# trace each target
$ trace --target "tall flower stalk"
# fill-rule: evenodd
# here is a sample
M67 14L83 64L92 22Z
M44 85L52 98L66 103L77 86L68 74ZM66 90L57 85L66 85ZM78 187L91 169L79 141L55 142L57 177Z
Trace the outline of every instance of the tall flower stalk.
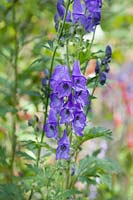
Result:
M37 152L36 166L38 167L41 159L41 149L43 145L45 136L48 138L53 138L56 142L57 146L56 151L56 161L64 160L65 168L65 173L66 183L63 189L65 190L73 188L77 178L72 178L75 171L71 172L72 165L72 161L76 162L78 154L78 149L75 149L74 144L75 139L84 137L84 130L87 124L87 116L89 109L91 105L91 99L97 86L99 81L103 86L106 81L104 78L105 72L109 73L109 69L107 72L107 66L110 61L111 55L111 48L107 47L105 51L105 58L101 59L100 65L98 60L95 71L96 75L94 85L91 96L87 87L87 79L81 71L80 62L80 53L83 52L78 52L73 61L73 64L70 59L69 46L69 41L76 37L80 38L79 47L83 45L83 35L87 33L93 32L93 36L88 48L89 54L91 54L91 49L95 36L96 26L100 24L101 16L101 8L102 4L101 0L91 0L89 1L85 0L82 4L80 0L74 1L67 0L66 5L64 0L57 0L57 11L55 17L55 27L57 31L57 37L55 46L53 50L49 71L47 88L47 92L46 101L42 103L44 103L44 118L43 129ZM66 49L66 61L67 65L59 64L54 67L54 62L57 50L62 44ZM30 193L29 200L32 198L34 190L33 187ZM78 148L81 146L82 142L78 142ZM72 11L69 9L72 3ZM69 33L67 37L65 31ZM49 192L49 187L47 184L47 189ZM84 63L88 63L88 59ZM47 193L47 200L49 196Z

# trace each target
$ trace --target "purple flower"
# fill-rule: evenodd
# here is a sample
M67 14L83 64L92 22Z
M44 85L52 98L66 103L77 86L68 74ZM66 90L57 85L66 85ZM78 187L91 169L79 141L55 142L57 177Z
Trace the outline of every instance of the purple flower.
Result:
M83 136L82 131L83 131L85 126L86 118L85 114L81 111L77 111L79 112L75 112L74 117L74 119L72 123L73 128L75 133L80 136Z
M84 107L85 106L88 104L89 104L89 93L87 89L85 90L75 91L74 94L74 98L75 102L79 104Z
M85 2L85 4L87 8L90 13L93 12L100 12L101 10L102 4L102 0L84 0Z
M102 4L102 0L85 0L85 4L87 9L89 13L89 19L88 17L89 23L88 31L94 31L95 27L99 24L100 24L101 16L101 10Z
M45 132L47 137L50 138L54 138L52 137L57 138L58 136L58 131L57 127L58 125L57 118L56 114L57 115L56 111L53 109L51 109L49 113L48 119L46 124L44 126L44 130Z
M62 81L58 86L56 89L57 93L58 93L58 97L61 98L62 97L69 96L71 93L72 85L71 81Z
M105 69L103 71L107 72L107 74L110 70L110 67L108 63L110 63L112 55L112 50L110 46L108 45L107 44L105 51L105 57L106 58L102 59L101 64L104 65ZM103 74L103 76L104 76L104 75Z
M96 26L100 24L101 17L101 13L99 12L94 12L92 13L91 13L88 19L89 20L89 24L88 28L89 32L94 31Z
M83 3L82 5L80 0L74 0L73 7L73 16L74 24L78 22L80 22L80 24L84 26L85 31L89 32L94 31L96 26L99 24L100 24L101 16L101 11L102 1L100 0L85 0L84 5Z
M72 94L68 97L68 100L64 104L63 108L60 113L61 118L60 122L61 124L65 123L69 124L74 118L74 113L73 115L74 111L74 106Z
M46 134L47 137L50 138L57 138L58 136L58 132L57 125L59 125L55 122L47 122L44 126L44 130Z
M87 80L86 79L81 73L80 68L79 61L75 61L75 62L73 66L72 77L72 83L73 87L76 91L80 91L81 89L85 89Z
M60 114L61 118L60 122L61 124L65 123L70 124L68 123L72 122L73 118L74 119L73 111L74 110L68 107L64 107L61 111Z
M95 72L97 75L100 71L100 65L97 59L96 63Z
M59 23L59 19L60 17L63 21L65 12L66 9L64 5L64 0L58 0L57 5L57 11L54 19L55 21L55 27L57 31ZM72 21L71 18L71 13L69 10L66 17L66 22L71 22Z
M74 24L79 22L84 28L86 32L87 31L88 31L89 23L88 16L88 12L86 16L85 12L86 8L85 9L85 4L81 4L81 1L79 0L74 0L73 7L73 20Z
M67 66L57 65L56 68L55 68L50 80L50 83L51 87L55 93L57 93L59 98L67 96L69 96L71 92L71 80L68 68Z
M74 0L73 7L73 15L74 23L78 23L76 22L81 19L83 16L84 18L85 9L83 5L81 4L80 0Z
M101 72L100 75L100 84L103 85L106 83L106 76L105 72Z
M57 112L60 111L61 108L63 104L63 98L59 98L57 93L51 93L50 98L51 102L50 100L50 107L54 109L56 109Z
M58 146L56 152L56 160L63 159L67 160L68 158L69 160L70 145L69 138L68 140L67 134L65 129L64 132L63 136L58 142Z
M108 73L110 71L110 67L108 63L105 65L105 72Z
M106 56L106 57L110 58L109 57L111 58L112 54L112 50L110 46L108 45L107 45L105 50Z

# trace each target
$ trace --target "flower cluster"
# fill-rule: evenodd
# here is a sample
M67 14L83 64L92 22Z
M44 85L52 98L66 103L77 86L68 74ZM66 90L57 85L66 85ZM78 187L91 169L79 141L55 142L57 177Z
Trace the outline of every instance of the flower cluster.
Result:
M89 104L89 94L88 90L86 86L86 79L81 73L80 68L79 61L75 61L74 66L73 64L72 76L70 76L69 70L67 66L57 65L55 68L50 80L50 84L52 91L51 95L50 96L50 109L48 117L47 122L44 126L44 130L46 134L47 137L52 138L59 139L58 144L57 152L56 155L56 159L61 159L59 158L68 159L69 157L69 153L68 155L70 144L70 143L67 136L66 130L64 131L64 135L60 140L59 138L59 134L58 127L64 124L65 125L71 125L73 130L75 134L79 136L83 136L83 132L86 122L86 116L84 112L84 107Z
M54 20L55 20L55 25L56 31L58 29L59 21L59 19L63 20L65 13L66 9L64 4L64 0L58 0L57 5L57 12L56 12ZM71 13L69 10L66 17L66 22L71 22L72 21L71 18Z
M84 28L86 32L89 32L94 31L96 26L100 24L101 17L101 13L102 1L100 0L84 0L84 2L82 5L80 0L74 0L73 9L73 17L74 23L75 23L79 22Z
M105 58L102 59L100 63L99 63L98 59L96 63L95 73L100 75L100 84L103 85L106 83L106 72L107 74L110 70L110 68L109 64L111 60L112 54L112 50L110 46L108 45L107 44L105 51Z
M72 15L71 17L71 13L69 10L66 17L66 21L68 22L72 22L74 26L76 24L81 24L84 28L86 32L90 32L95 30L95 27L100 24L101 16L101 14L102 0L84 0L82 4L81 1L82 0L74 0L72 11ZM55 26L57 30L58 28L59 22L59 18L63 20L65 12L66 8L65 10L64 0L58 0L57 5L57 12L55 16Z

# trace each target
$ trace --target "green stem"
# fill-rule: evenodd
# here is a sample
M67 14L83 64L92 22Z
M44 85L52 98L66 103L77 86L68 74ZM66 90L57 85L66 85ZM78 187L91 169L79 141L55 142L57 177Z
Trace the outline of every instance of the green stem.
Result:
M69 189L70 183L72 181L70 180L70 173L72 173L70 172L70 164L72 163L70 161L72 160L70 159L67 161L67 170L66 170L66 189ZM70 145L72 143L72 130L71 130L71 132L70 132ZM71 128L72 129L72 128Z
M66 9L63 21L63 23L59 31L59 33L57 41L59 42L61 38L63 33L64 27L65 24L68 11L71 1L69 0L67 2L67 4Z
M69 55L69 49L68 48L69 40L67 40L66 43L66 55L67 61L67 65L69 68L70 71L71 69L70 68Z
M63 32L66 19L68 10L69 9L70 1L71 0L68 0L65 13L62 25L59 31L59 34L57 40L57 44L54 49L51 61L50 68L49 79L48 87L49 89L50 87L50 78L52 74L54 61L56 52L58 48L59 42L62 36ZM37 152L37 158L36 165L39 166L40 157L41 155L41 149L42 145L41 145L43 142L44 134L45 136L44 129L42 132L40 144ZM45 106L45 110L44 125L46 122L47 118L47 114L48 110L49 100L50 90L48 89L48 93ZM32 188L29 198L29 200L31 200L34 192Z
M50 68L49 79L48 88L50 88L50 79L53 69L53 65L56 52L56 51L58 47L59 46L55 46L55 48L53 52L51 63ZM50 90L48 90L48 93L45 106L45 111L44 124L46 123L48 108L49 100ZM39 164L40 158L41 148L41 144L38 149L37 156L37 167ZM43 142L44 134L45 134L44 129L42 132L40 144L44 143Z
M14 41L15 48L14 46L15 51L13 59L13 63L14 75L14 81L13 98L13 105L15 109L16 107L18 102L17 98L17 94L18 80L18 60L19 46L17 37L17 33L16 18L16 12L15 5L14 3L13 12L13 24L15 32ZM17 141L16 134L16 127L17 119L16 112L13 116L12 127L12 147L11 164L11 173L13 177L14 162L16 149L16 139Z

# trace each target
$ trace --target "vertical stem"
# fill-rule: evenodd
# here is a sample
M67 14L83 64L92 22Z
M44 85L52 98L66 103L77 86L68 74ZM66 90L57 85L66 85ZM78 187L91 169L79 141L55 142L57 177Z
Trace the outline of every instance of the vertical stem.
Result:
M16 107L18 102L17 98L17 94L18 80L18 60L19 46L17 36L17 31L16 18L16 14L15 3L14 3L12 16L13 21L13 25L15 33L14 38L14 55L13 60L14 76L14 80L13 97L13 105L15 109ZM14 162L16 149L16 128L17 118L16 113L14 113L12 123L12 147L11 164L11 173L13 177Z
M50 69L49 79L48 88L50 88L50 79L53 69L53 65L56 52L56 51L58 47L59 46L55 46L55 49L54 49L51 62ZM50 90L48 90L48 93L45 106L45 111L44 124L46 123L47 116L48 106L49 100ZM37 156L37 163L36 161L38 167L39 164L40 158L41 149L41 145L40 145L38 149ZM42 132L40 144L41 144L42 144L44 136L44 129Z
M54 49L51 61L50 67L49 80L48 84L48 88L50 88L50 79L52 74L54 61L57 49L58 49L58 46L63 33L65 23L67 15L68 9L69 9L70 1L71 0L68 0L65 13L62 25L60 29L59 28L59 33L57 39L57 44ZM44 130L42 130L41 141L40 140L40 145L37 152L37 156L36 165L39 166L39 164L41 153L41 144L43 143L44 135L44 133L45 135ZM47 118L47 114L48 110L49 100L50 90L48 90L48 93L45 106L45 110L44 125L46 122ZM30 193L29 200L31 200L34 192L33 189L32 189Z
M69 67L69 71L70 69L69 56L69 49L68 48L69 40L67 40L66 43L66 54L67 62L67 66Z
M66 189L69 189L70 183L70 167L71 161L70 163L71 159L70 158L67 162L67 166L66 175ZM70 145L72 142L72 130L69 131L71 131L70 134Z

